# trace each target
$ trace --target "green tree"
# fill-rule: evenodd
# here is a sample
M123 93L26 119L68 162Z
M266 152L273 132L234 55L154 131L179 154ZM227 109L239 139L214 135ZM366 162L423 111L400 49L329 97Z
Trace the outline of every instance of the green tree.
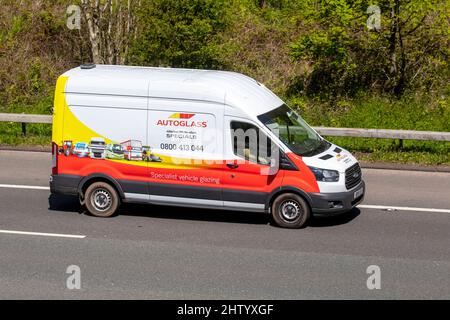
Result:
M381 13L381 29L368 30L367 21L371 14L366 9L373 3L363 0L324 0L310 2L311 8L307 15L309 30L290 46L292 57L296 60L304 60L309 62L311 66L310 73L302 79L301 87L311 94L331 95L352 94L359 90L370 90L377 88L400 96L407 88L423 84L430 88L435 81L440 81L436 75L448 74L449 42L449 14L450 2L442 0L385 0L378 3Z
M176 1L166 0L143 1L142 9L139 13L140 29L131 53L130 62L137 64L180 67L213 68L219 66L218 53L218 45L220 41L220 32L224 30L229 20L228 9L231 2L224 0L182 0Z

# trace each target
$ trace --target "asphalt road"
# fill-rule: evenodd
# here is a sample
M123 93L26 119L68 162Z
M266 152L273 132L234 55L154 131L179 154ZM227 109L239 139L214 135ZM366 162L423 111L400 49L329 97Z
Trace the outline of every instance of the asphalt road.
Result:
M70 197L50 197L47 189L18 189L16 185L39 186L47 187L50 168L50 155L45 153L0 151L0 299L77 299L92 298L137 299L142 298L167 299L450 299L450 173L441 173L363 169L367 187L367 196L361 207L341 216L313 219L309 227L299 230L281 229L270 225L268 216L259 214L139 205L125 205L119 216L107 219L94 218L83 214L76 200ZM368 290L366 282L369 276L366 271L369 265L378 265L381 272L381 289ZM81 272L81 289L69 290L66 285L69 265L78 265ZM417 209L393 210L382 210L372 206L412 207ZM11 231L49 233L61 236L19 234L10 234ZM86 237L70 239L71 235ZM447 210L425 210L430 208Z

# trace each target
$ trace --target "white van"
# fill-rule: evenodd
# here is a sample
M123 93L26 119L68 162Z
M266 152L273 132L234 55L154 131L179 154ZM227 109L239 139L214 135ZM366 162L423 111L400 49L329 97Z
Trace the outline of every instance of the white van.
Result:
M325 140L279 98L262 84L244 75L231 72L199 70L98 65L88 65L73 69L60 76L56 86L53 125L53 165L50 185L51 192L77 195L92 215L105 217L114 216L121 202L135 202L270 213L278 226L293 228L303 227L312 213L327 214L348 211L363 200L365 188L358 162L349 152ZM132 152L132 141L139 141L139 145L151 149L156 161L142 161L142 149L139 157L131 152L123 158L107 158L102 161L74 156L62 156L60 152L65 141L81 142L92 141L93 137L101 138L105 145L126 144Z

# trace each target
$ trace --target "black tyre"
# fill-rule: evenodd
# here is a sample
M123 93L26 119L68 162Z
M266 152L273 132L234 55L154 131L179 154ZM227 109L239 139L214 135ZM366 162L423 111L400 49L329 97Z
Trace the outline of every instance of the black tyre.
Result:
M301 197L296 194L292 193L285 193L277 197L273 203L271 210L273 219L278 226L286 228L300 228L305 226L309 219L311 212L310 208L307 202Z
M114 187L107 183L103 182L93 182L87 189L85 193L85 205L89 213L94 216L99 217L111 217L116 213L118 208L120 204L120 199L118 194Z

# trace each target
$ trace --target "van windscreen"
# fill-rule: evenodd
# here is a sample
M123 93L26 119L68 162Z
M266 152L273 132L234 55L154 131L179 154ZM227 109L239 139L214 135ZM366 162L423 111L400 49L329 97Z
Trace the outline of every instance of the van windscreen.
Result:
M283 105L273 110L258 116L258 119L278 137L284 143L295 153L301 156L312 156L321 153L330 147L330 143L320 137L301 117L286 105L284 103Z

